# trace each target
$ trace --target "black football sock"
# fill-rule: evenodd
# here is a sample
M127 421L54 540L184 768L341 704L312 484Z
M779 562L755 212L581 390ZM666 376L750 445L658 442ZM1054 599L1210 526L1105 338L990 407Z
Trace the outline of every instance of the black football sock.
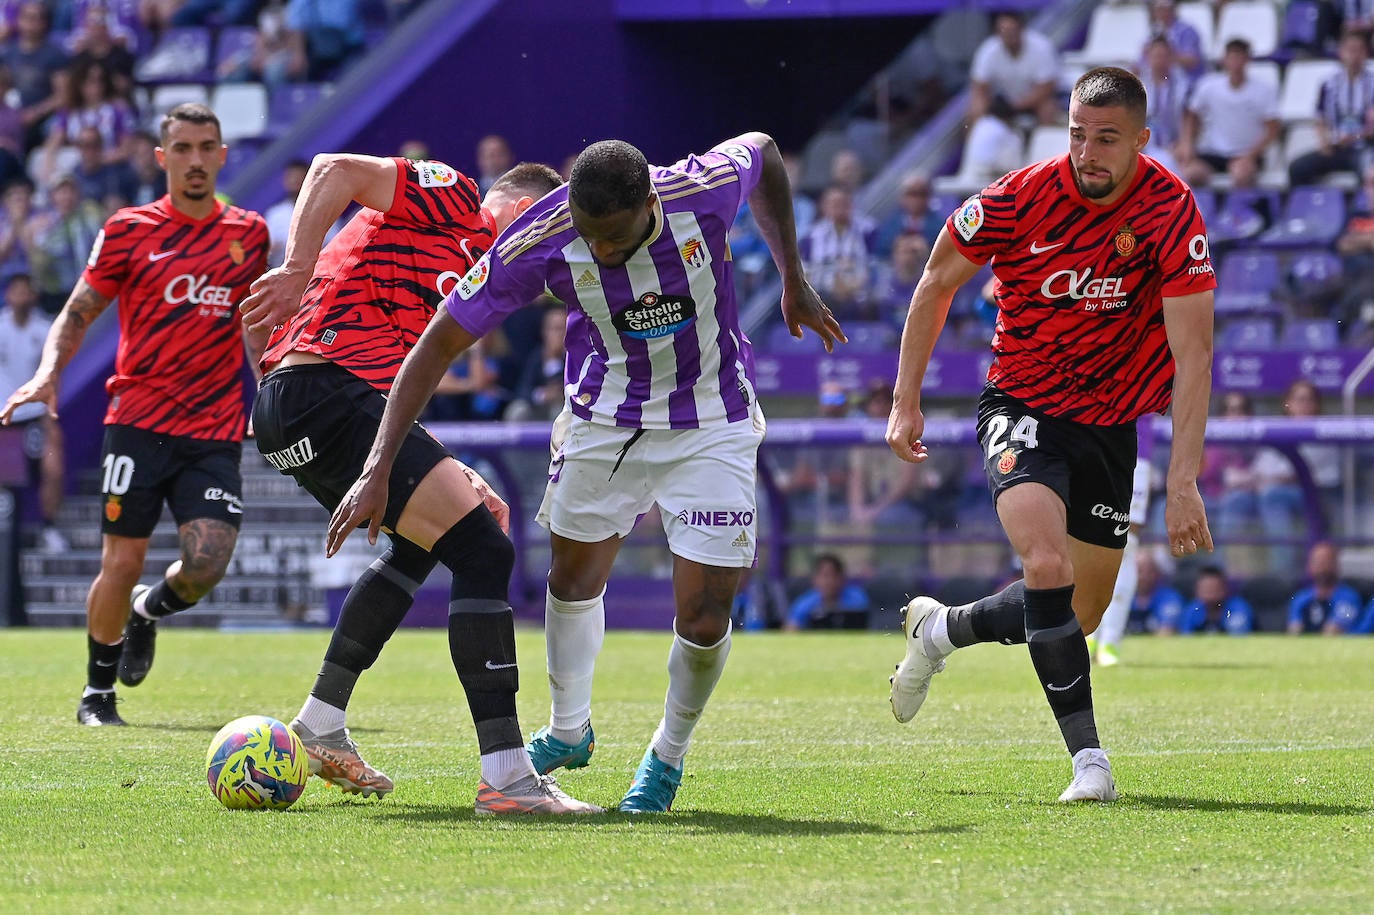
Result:
M430 553L399 536L393 536L390 549L364 571L346 597L321 669L311 691L312 696L338 709L346 709L359 676L375 662L385 644L394 633L413 603L415 594L437 562Z
M956 648L986 642L1000 642L1008 645L1025 643L1026 591L1023 580L1017 580L999 593L979 599L973 603L951 608L948 617L948 637Z
M122 642L114 645L106 645L95 640L88 633L88 677L87 690L97 692L109 692L114 690L117 669L122 650Z
M135 602L136 615L156 621L192 607L196 602L186 601L177 595L165 578L160 580L139 600Z
M1070 754L1089 747L1100 747L1091 697L1090 660L1084 635L1072 608L1073 585L1061 588L1025 590L1025 627L1030 657Z

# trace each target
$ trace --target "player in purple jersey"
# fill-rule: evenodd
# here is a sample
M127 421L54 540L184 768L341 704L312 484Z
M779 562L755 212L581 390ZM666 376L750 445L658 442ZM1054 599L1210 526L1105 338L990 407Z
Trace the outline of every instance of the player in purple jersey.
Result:
M830 349L845 335L804 277L797 246L787 170L772 138L751 132L666 168L651 168L638 149L622 141L597 142L578 155L568 185L546 196L517 220L455 288L401 368L363 475L345 497L331 523L327 548L332 554L352 529L365 522L374 541L387 500L386 482L398 445L452 360L513 311L546 290L567 304L566 408L555 427L549 484L538 518L551 532L552 558L545 612L552 718L528 746L539 771L586 766L594 748L590 717L592 672L604 635L604 594L613 561L637 518L657 503L674 558L675 634L668 658L669 684L664 714L620 809L629 812L666 812L675 798L692 732L723 669L730 646L730 611L742 569L752 564L755 552L755 461L765 424L754 395L752 353L739 324L727 235L739 207L747 198L784 281L781 310L794 337L810 327Z

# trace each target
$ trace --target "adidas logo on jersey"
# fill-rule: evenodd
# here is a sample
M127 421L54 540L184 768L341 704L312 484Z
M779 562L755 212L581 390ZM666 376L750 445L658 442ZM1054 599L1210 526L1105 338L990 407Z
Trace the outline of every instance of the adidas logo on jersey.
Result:
M597 287L601 285L597 276L588 268L579 276L575 282L575 288L584 288Z

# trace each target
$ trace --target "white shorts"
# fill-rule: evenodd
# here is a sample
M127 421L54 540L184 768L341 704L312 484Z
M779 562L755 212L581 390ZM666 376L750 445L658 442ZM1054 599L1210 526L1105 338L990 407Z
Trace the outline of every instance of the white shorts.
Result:
M672 554L715 567L744 568L753 565L756 552L756 506L757 452L767 427L761 410L755 404L750 420L719 427L681 430L645 430L635 439L636 430L599 424L565 416L556 421L548 484L536 520L556 535L579 542L592 543L629 534L638 519L657 503ZM565 426L566 438L558 441Z

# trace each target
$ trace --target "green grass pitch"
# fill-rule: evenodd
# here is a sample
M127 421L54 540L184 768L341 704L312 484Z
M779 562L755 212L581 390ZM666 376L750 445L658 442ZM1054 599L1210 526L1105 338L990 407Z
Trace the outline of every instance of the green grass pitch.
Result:
M476 818L471 810L478 778L476 743L441 631L399 633L355 693L351 723L366 756L398 782L393 796L363 803L314 781L286 813L226 811L209 795L203 768L208 739L228 719L257 712L290 720L309 688L329 633L227 634L173 628L161 635L157 667L143 687L122 692L127 729L85 729L73 720L84 671L84 635L76 631L0 631L0 912L299 911L895 912L1374 911L1369 855L1374 839L1374 640L1256 637L1127 640L1122 666L1093 673L1099 721L1123 797L1116 805L1058 805L1071 768L1023 647L980 646L955 655L916 721L901 727L889 715L886 678L903 650L899 634L739 634L720 687L700 726L674 812L637 819L616 814L576 820ZM668 635L612 632L600 659L594 708L598 745L592 766L560 777L570 794L613 808L622 795L662 709ZM542 632L520 631L522 723L528 733L546 719Z

